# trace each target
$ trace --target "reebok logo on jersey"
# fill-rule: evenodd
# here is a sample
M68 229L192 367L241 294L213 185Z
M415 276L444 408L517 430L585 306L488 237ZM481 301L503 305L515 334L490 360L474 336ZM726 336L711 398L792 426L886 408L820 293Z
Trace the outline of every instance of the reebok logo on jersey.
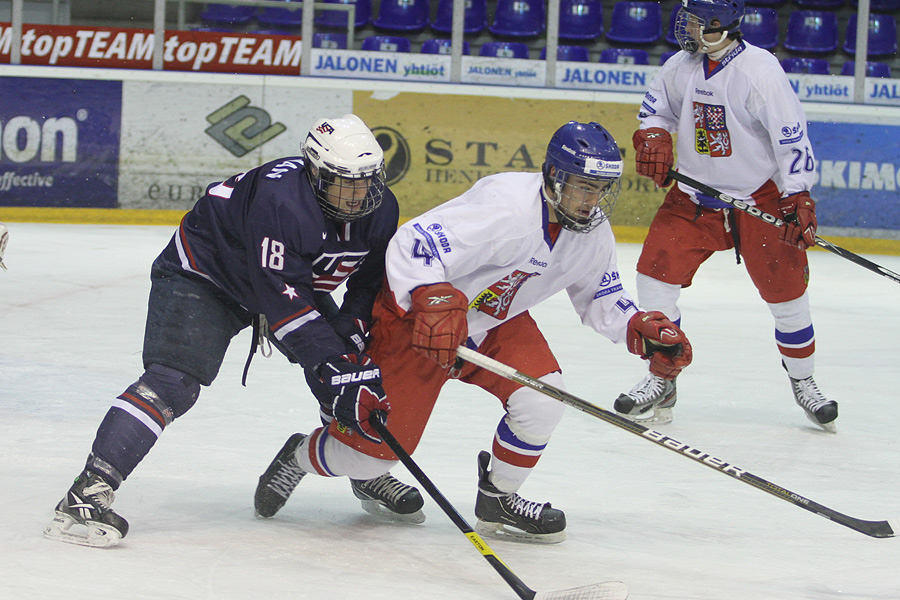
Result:
M380 369L377 368L364 371L352 373L347 373L340 375L333 375L330 381L331 386L336 386L380 378Z
M429 300L428 305L430 306L442 304L449 303L454 296L448 295L446 296L429 296L428 299Z

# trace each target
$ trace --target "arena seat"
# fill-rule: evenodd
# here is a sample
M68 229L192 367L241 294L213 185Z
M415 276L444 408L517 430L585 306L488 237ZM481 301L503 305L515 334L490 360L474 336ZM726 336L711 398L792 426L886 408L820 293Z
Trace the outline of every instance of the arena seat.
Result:
M873 13L889 13L895 11L900 10L900 0L870 0L870 11ZM857 0L852 0L851 5L855 8L859 7Z
M529 48L524 42L504 41L491 41L483 43L479 51L479 56L486 56L508 58L518 58L525 59L529 58Z
M601 53L599 63L649 65L649 56L647 51L641 49L627 48L606 48Z
M593 40L601 36L603 32L603 22L602 5L599 0L561 0L559 26L559 39L576 40Z
M344 11L330 10L316 8L316 16L314 20L315 25L322 27L347 29L348 24L348 13ZM371 0L316 0L321 2L333 4L355 4L355 10L354 27L359 28L366 26L371 18Z
M256 17L257 21L267 26L279 28L294 28L302 26L302 0L286 0L286 2L292 2L298 5L297 9L291 10L286 8L272 7L266 7L259 11Z
M751 44L764 49L771 50L778 46L778 14L775 8L759 7L747 7L741 23L741 30L745 39Z
M801 7L811 9L836 9L841 8L844 4L844 0L793 0L793 3Z
M837 16L834 12L801 10L792 12L789 18L786 36L783 45L785 49L796 52L807 53L830 53L837 49L838 42Z
M666 63L668 59L675 55L680 50L671 50L673 51L668 51L664 53L661 55L659 65L662 65Z
M384 30L410 32L424 29L430 17L429 0L381 0L380 2L377 16L373 19L372 23L376 28Z
M557 48L557 61L584 62L589 62L589 52L587 48L582 46L560 45ZM545 47L541 49L539 56L540 60L546 60L547 54L547 48Z
M235 25L245 24L251 21L256 13L256 7L252 6L239 6L224 4L211 3L206 5L205 10L201 13L200 18L207 23L213 23Z
M779 7L785 3L785 0L747 0L746 3L747 6L777 7Z
M882 56L896 53L898 40L896 20L891 15L871 13L869 19L869 26L867 52L867 56ZM856 52L856 34L858 18L857 14L851 14L848 20L845 39L843 47L844 51L852 55Z
M362 42L361 49L365 51L398 52L402 52L406 53L411 52L411 43L409 39L401 36L376 35L367 37Z
M347 35L342 33L328 32L315 32L313 36L313 48L338 49L347 49Z
M424 54L451 54L451 40L449 39L434 38L423 41L420 52ZM462 52L465 56L470 54L470 46L469 42L464 40L463 44Z
M609 41L627 44L652 44L662 36L660 3L655 2L639 1L623 1L615 3L610 26L606 36Z
M820 58L791 57L781 60L782 67L786 73L830 75L830 67L829 63L826 59Z
M486 0L465 0L463 28L464 33L472 34L480 32L487 26L487 9ZM438 3L434 20L431 24L431 28L442 33L448 33L452 32L452 22L453 0L438 0Z
M541 33L545 25L544 0L497 0L493 21L488 30L494 35L516 37L532 37Z
M885 78L891 78L891 69L888 64L879 62L866 62L866 77ZM842 66L841 75L852 76L855 74L855 65L854 61L847 61Z
M681 7L681 4L675 4L672 8L665 37L665 41L671 45L676 46L681 46L675 36L675 26L677 14Z

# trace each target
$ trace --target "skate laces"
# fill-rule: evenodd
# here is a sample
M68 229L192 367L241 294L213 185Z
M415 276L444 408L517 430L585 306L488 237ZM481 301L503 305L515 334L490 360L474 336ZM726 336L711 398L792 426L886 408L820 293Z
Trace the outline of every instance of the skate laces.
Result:
M99 508L104 510L109 509L114 500L115 496L114 491L110 485L101 479L90 485L84 487L82 491L83 495Z
M270 489L286 499L288 498L300 481L306 474L296 461L293 456L284 461L279 461L281 466L271 480L267 485Z
M506 495L505 502L513 512L517 514L533 520L539 520L544 504L534 501L529 501L523 498L516 493Z
M660 400L665 389L665 380L649 372L648 375L631 390L628 395L634 400L636 405L642 405Z
M815 413L820 408L830 402L821 392L818 388L812 376L804 379L794 379L793 382L798 403Z
M386 473L381 476L366 482L359 486L365 492L383 499L392 504L396 504L399 498L403 496L411 487L394 478L390 473Z

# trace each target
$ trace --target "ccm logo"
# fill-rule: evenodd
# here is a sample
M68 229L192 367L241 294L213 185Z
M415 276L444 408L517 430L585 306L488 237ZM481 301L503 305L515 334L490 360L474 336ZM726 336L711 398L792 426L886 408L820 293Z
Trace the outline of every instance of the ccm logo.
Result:
M331 385L336 386L353 382L368 381L380 377L380 369L375 369L353 373L348 373L341 375L336 375L331 378Z

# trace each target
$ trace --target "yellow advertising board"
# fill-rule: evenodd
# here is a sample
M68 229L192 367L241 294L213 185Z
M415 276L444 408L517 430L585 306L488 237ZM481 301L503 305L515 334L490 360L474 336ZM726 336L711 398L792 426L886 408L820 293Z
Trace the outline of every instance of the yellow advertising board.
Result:
M615 137L625 157L625 171L620 199L611 219L614 225L646 229L663 198L663 191L655 190L652 181L636 175L632 158L631 137L638 124L635 105L591 102L408 93L385 96L366 91L354 91L353 110L373 129L385 151L389 183L400 201L402 217L410 218L462 193L481 177L504 171L540 171L548 142L555 131L569 120L599 122Z

